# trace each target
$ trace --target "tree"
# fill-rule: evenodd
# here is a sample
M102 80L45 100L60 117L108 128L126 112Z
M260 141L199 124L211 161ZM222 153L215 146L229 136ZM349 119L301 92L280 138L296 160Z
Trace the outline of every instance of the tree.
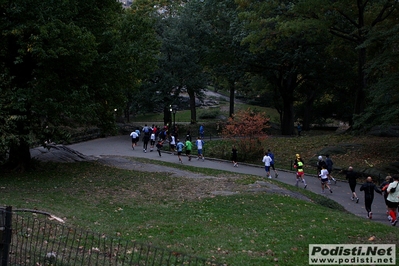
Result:
M306 0L296 7L296 12L303 17L310 17L309 14L312 14L312 19L320 21L319 27L326 27L332 35L336 36L351 45L351 49L357 53L357 84L354 95L354 109L353 113L357 115L362 113L365 108L368 91L368 86L366 68L369 56L374 57L368 52L368 47L363 44L369 39L370 33L380 25L384 25L389 18L397 18L399 14L398 5L398 1L394 0L379 0L375 1L361 0L355 0L335 1L331 0L325 1L320 1Z
M2 88L10 97L7 105L2 106L6 120L12 118L14 124L10 128L14 137L7 145L9 149L9 161L15 164L22 163L26 166L30 160L30 155L29 151L30 145L36 141L36 135L41 138L40 134L47 128L55 124L71 112L70 106L78 107L87 96L83 90L74 92L74 86L83 85L78 82L85 73L81 71L87 66L91 64L97 55L94 35L72 23L71 19L75 14L69 8L67 4L58 7L39 1L14 1L12 6L3 6L5 13L5 17L2 28L4 37L2 51L2 62L4 62L4 74L10 82ZM53 117L55 122L48 122ZM65 20L60 19L62 13ZM56 112L60 117L55 117Z
M154 14L156 11L152 3L151 6L145 1L138 0L133 2L130 8L122 16L120 22L120 30L118 33L118 61L127 63L121 70L122 75L119 80L124 82L123 86L125 89L125 116L129 122L130 111L135 104L138 104L137 99L140 94L140 88L155 70L157 65L157 60L156 56L159 52L160 48L160 42L157 38L157 35L155 30L156 18Z
M263 2L255 1L238 1L240 5L241 16L246 23L249 33L242 41L250 45L250 50L258 57L253 61L252 68L252 72L262 76L268 81L268 86L273 92L273 98L264 100L272 102L280 114L281 120L281 130L283 135L289 135L293 133L294 128L295 114L294 103L298 101L303 101L304 96L299 93L306 91L308 95L313 97L310 92L318 87L311 86L311 82L317 83L317 78L321 72L326 71L323 48L327 41L318 31L314 24L307 21L297 19L294 2L284 2L267 1Z
M369 36L369 40L364 43L365 46L376 51L377 56L370 60L366 72L368 79L372 81L370 88L370 102L365 109L363 113L355 117L353 127L357 130L368 130L372 127L378 125L385 127L398 124L399 118L399 90L396 88L399 80L399 71L398 67L399 63L398 56L399 37L396 33L399 29L399 23L393 19L390 23L373 31Z
M152 75L151 84L146 84L147 88L151 88L150 92L145 93L152 95L152 102L159 103L163 108L165 117L169 116L168 110L170 106L179 104L179 94L184 91L188 93L191 113L191 123L197 123L195 102L197 97L201 97L201 91L206 86L207 80L207 76L202 67L201 61L204 56L204 46L201 40L204 33L198 26L200 19L195 11L196 7L190 1L175 12L173 16L161 14L157 29L159 36L162 41L161 52L158 58L158 68Z
M253 159L259 157L259 154L263 154L264 151L262 145L262 141L267 137L266 130L269 126L268 124L270 118L267 118L265 113L254 112L249 109L245 110L241 110L229 118L225 126L222 131L222 137L228 139L233 140L241 154L243 159Z
M228 90L230 99L229 110L229 116L232 117L234 113L235 94L238 89L238 87L248 70L248 61L251 56L247 45L241 44L245 29L242 22L238 16L237 5L234 0L211 0L207 1L200 1L202 22L200 28L208 32L206 43L208 47L207 57L203 60L207 70L214 78L216 87L223 87Z
M12 166L30 167L30 146L42 143L50 137L55 140L66 140L64 126L71 125L77 126L86 124L99 125L105 132L114 129L114 110L124 105L124 88L130 80L123 78L129 70L124 69L133 58L129 56L122 57L125 51L118 49L118 20L123 13L120 3L112 0L100 1L89 0L81 1L65 1L55 5L53 2L35 0L26 2L17 0L11 3L1 2L1 6L4 16L0 23L3 36L0 51L2 65L1 92L8 97L1 100L0 113L2 121L7 121L6 131L0 132L1 138L6 140L3 146L9 153L9 161ZM140 76L135 74L136 80Z

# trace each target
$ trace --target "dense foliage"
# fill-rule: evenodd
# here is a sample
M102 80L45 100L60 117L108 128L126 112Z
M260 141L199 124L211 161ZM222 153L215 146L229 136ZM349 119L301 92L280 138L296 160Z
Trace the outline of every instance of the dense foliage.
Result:
M0 43L0 149L3 159L7 158L15 165L28 165L30 158L29 147L53 138L58 141L68 139L66 126L98 125L104 134L115 131L115 118L123 113L128 120L130 113L164 111L165 123L171 120L170 108L190 108L192 124L198 122L196 109L205 89L226 90L230 96L229 115L234 118L234 100L236 96L276 109L280 113L281 134L287 135L293 134L295 122L301 122L305 130L312 124L321 124L330 119L351 123L358 130L367 130L375 125L389 126L398 122L397 56L398 2L394 0L367 1L363 0L318 1L312 0L278 1L224 0L158 1L138 0L128 9L124 10L119 2L113 0L99 1L90 0L53 2L49 1L0 1L0 9L3 15L0 21L1 38ZM188 99L183 101L182 94Z
M105 133L114 131L114 119L115 111L124 109L126 101L126 94L138 88L140 82L154 66L153 58L157 48L151 20L142 12L124 12L120 4L114 0L100 1L89 0L81 1L61 1L56 4L52 1L2 1L0 5L3 14L0 24L2 34L0 52L1 76L0 111L2 123L0 134L0 152L9 152L9 160L13 166L28 167L30 159L29 147L34 144L52 140L58 141L67 139L65 126L83 126L87 124L98 125Z

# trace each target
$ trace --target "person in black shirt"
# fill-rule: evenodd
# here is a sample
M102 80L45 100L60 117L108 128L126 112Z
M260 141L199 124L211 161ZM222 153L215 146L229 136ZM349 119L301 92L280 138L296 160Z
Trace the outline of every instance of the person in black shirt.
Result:
M232 147L232 159L233 165L234 167L238 167L237 156L238 158L237 153L237 149L234 144Z
M358 203L359 199L355 191L356 186L357 182L356 183L357 175L353 170L353 168L354 167L350 166L346 174L346 179L348 180L349 186L352 192L352 194L351 201L356 200L356 203Z
M373 181L371 177L367 177L366 182L360 187L360 191L364 191L365 199L365 206L367 213L367 218L372 219L372 216L371 207L374 197L374 191L375 191L380 194L382 194L381 190L371 181Z
M335 182L334 183L335 185L337 181L336 180L332 175L333 166L333 162L330 157L329 154L326 154L325 157L326 157L325 162L327 168L326 168L328 171L330 175L329 178L329 185L330 183L330 179Z

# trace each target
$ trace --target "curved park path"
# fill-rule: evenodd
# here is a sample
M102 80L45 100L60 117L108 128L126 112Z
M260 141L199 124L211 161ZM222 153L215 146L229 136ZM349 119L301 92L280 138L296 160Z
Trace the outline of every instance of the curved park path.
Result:
M121 156L145 158L178 164L178 157L164 152L161 158L156 151L144 153L140 145L133 151L131 145L131 140L129 136L116 136L112 137L102 138L70 145L66 146L87 156L91 156L99 158L109 156ZM359 191L360 185L356 186L356 191L359 197L359 203L350 200L351 194L348 183L341 181L337 181L337 183L331 185L333 193L326 192L324 195L340 204L348 211L356 215L366 219L366 212L364 206L364 193ZM238 173L255 175L265 177L265 171L260 159L259 166L255 165L239 164L239 167L233 167L232 163L228 161L218 160L206 157L206 148L205 151L205 161L193 159L192 162L183 157L184 164L199 167L223 170ZM373 218L372 221L376 221L391 226L387 219L385 203L382 196L376 193L372 207ZM277 180L288 184L295 185L295 173L278 169L279 174ZM307 189L315 193L321 193L320 181L314 176L305 175L308 184ZM299 184L301 188L304 184Z

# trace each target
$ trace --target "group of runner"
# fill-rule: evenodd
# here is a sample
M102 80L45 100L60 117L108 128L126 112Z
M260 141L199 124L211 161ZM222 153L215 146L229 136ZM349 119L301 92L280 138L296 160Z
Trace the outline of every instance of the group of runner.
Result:
M361 186L359 190L364 192L365 207L368 219L372 219L372 214L371 208L374 197L374 192L376 192L383 195L384 197L387 208L387 218L393 227L398 223L399 194L399 188L397 191L396 189L399 183L399 176L387 176L384 182L378 188L373 182L372 176L367 177L365 182ZM321 193L325 193L326 187L332 194L333 192L330 186L331 182L336 183L336 179L331 175L333 163L328 154L324 160L322 156L318 156L317 169L319 178L321 182ZM350 199L358 204L359 200L355 190L359 175L353 171L353 167L351 165L346 172L346 178L348 181L352 194ZM296 185L297 187L299 182L304 183L304 188L308 187L307 186L304 176L304 171L303 169L304 163L300 155L296 153L296 158L294 162L294 168L296 168Z
M148 127L146 123L145 125L141 130L138 128L130 133L133 151L135 148L140 138L140 135L143 134L143 152L147 153L148 145L150 141L150 152L153 152L155 146L160 157L162 156L161 152L164 144L168 140L171 152L177 152L178 159L180 163L184 163L181 157L184 149L187 156L189 162L193 156L191 155L193 144L197 147L197 160L201 159L204 161L203 149L205 142L203 141L204 129L203 125L201 125L199 131L200 135L194 143L192 141L190 131L187 132L186 138L184 142L176 138L175 134L169 134L167 126L166 126L161 130L156 126L152 125L152 127ZM158 143L155 145L156 141Z
M143 152L147 151L148 142L150 142L150 152L156 147L160 157L164 142L168 140L172 152L176 152L180 163L183 163L182 155L184 150L189 162L191 161L193 145L197 146L197 160L205 160L203 150L205 143L202 138L204 131L201 125L198 138L192 143L190 132L188 131L184 142L177 138L172 134L167 134L167 128L160 130L156 127L148 127L146 124L141 130L137 129L130 133L132 140L132 149L136 147L140 135L143 134ZM387 218L394 227L398 221L399 190L398 186L399 182L399 176L387 176L385 181L378 187L374 184L372 178L368 177L365 183L360 187L360 191L364 191L365 197L365 208L367 212L367 218L372 219L372 214L371 207L374 197L374 192L384 195L385 202L387 207ZM333 162L327 153L324 160L322 155L318 156L317 167L317 173L321 186L321 193L325 193L326 188L331 194L333 192L330 186L331 182L336 183L336 179L331 175L333 167ZM296 154L293 166L296 170L296 186L299 186L299 183L303 183L304 190L307 188L304 169L305 164L300 154ZM277 179L278 173L275 167L275 162L274 155L269 148L261 160L265 164L266 178L272 179L271 170L273 170ZM358 204L359 200L355 190L357 182L358 174L353 171L353 167L349 167L345 172L352 194L350 199ZM231 151L231 160L234 167L238 167L237 152L237 148L233 145ZM159 140L155 146L156 139Z

